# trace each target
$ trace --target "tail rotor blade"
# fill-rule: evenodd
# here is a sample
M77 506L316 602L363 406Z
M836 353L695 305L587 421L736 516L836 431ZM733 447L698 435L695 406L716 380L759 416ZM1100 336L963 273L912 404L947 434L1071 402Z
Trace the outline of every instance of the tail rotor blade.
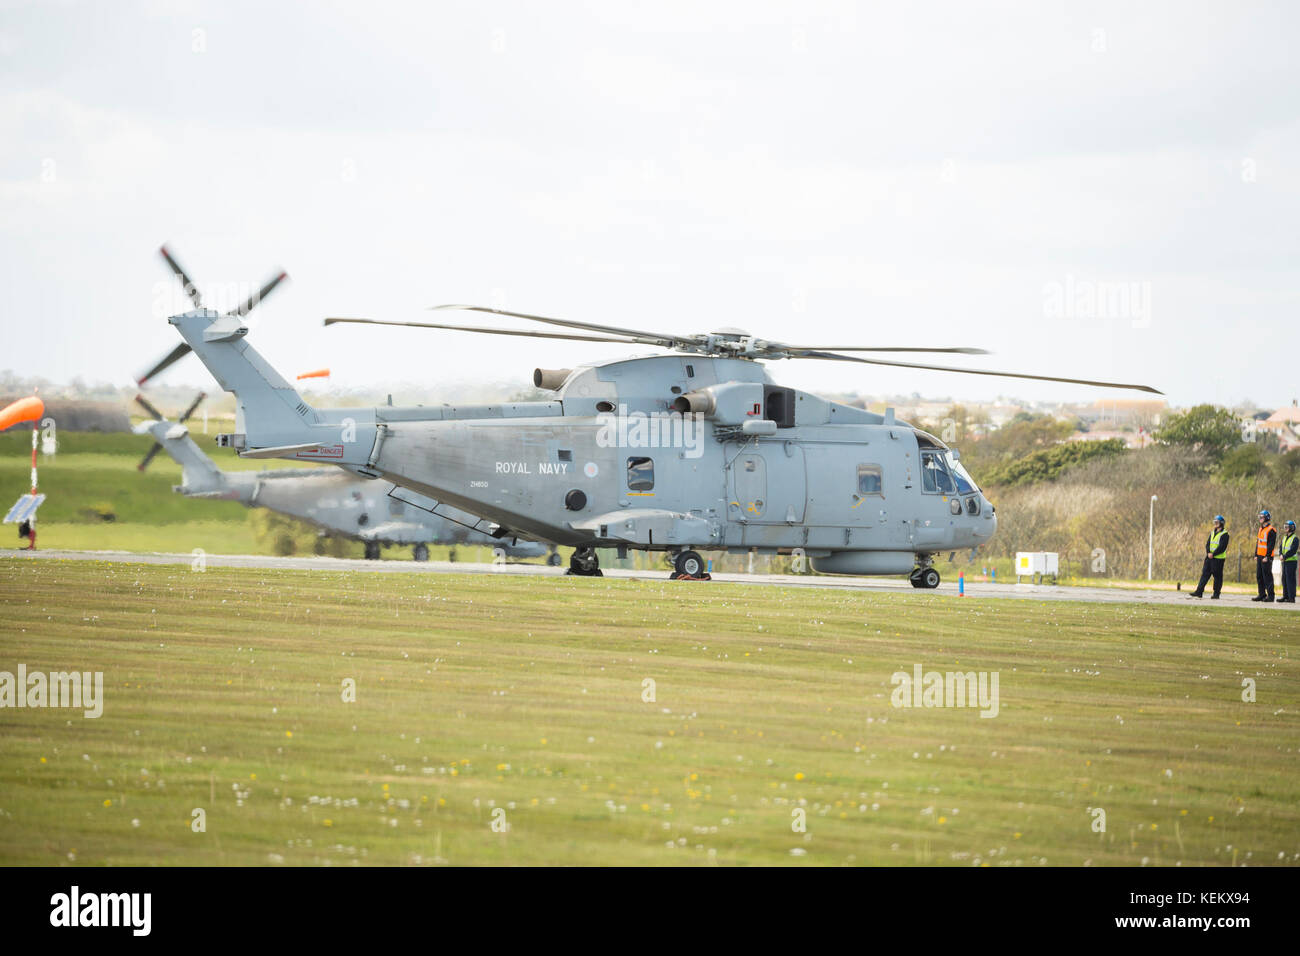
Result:
M146 411L154 420L159 421L164 420L164 416L146 399L142 395L137 394L135 401L143 407Z
M192 414L206 397L205 393L199 393L192 403L178 419L178 423L184 423Z
M181 343L139 378L137 380L137 385L143 385L157 375L191 351L191 346L186 343Z
M242 316L248 314L258 303L272 292L287 276L286 272L282 271L270 280L257 292L237 308L228 314Z
M162 443L155 442L138 465L137 469L142 472L146 469L153 459L163 448Z
M193 302L196 308L203 308L201 298L196 286L165 245L159 248L161 254L171 269L182 281L184 290Z

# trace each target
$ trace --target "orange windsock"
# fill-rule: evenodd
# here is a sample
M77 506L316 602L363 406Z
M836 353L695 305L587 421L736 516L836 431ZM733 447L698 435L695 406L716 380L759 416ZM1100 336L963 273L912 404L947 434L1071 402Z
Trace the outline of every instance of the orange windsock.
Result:
M312 378L325 378L330 376L330 368L323 368L303 373L297 376L297 380Z
M45 407L43 401L35 396L31 396L16 401L0 411L0 430L6 429L13 425L23 422L37 420L43 416Z

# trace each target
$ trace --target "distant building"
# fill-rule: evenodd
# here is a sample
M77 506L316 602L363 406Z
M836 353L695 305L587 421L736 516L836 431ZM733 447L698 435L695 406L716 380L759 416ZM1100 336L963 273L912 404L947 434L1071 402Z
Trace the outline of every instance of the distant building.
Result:
M1271 432L1278 437L1280 449L1284 452L1300 447L1300 408L1293 399L1293 404L1278 409L1266 418L1258 423L1257 430Z
M1135 425L1150 426L1158 424L1169 408L1164 400L1127 399L1102 398L1093 403L1090 414L1084 413L1084 420L1109 423L1115 426L1124 425Z
M1127 431L1093 429L1087 432L1077 431L1070 435L1066 440L1071 442L1086 441L1097 441L1113 439L1118 439L1124 442L1126 448L1137 449L1147 447L1152 443L1149 433L1142 429Z
M989 424L997 428L1003 427L1010 422L1019 414L1026 410L1021 406L1016 404L993 404L995 405L979 406L979 410L987 416Z

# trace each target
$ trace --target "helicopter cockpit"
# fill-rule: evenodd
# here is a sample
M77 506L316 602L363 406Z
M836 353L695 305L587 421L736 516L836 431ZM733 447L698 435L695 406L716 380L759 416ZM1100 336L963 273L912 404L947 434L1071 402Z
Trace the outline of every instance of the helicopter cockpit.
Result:
M981 509L981 495L975 481L962 465L958 451L945 445L931 435L917 429L916 434L920 456L921 488L923 494L941 495L951 500L951 512L959 515L964 507L966 513L973 516L979 514Z

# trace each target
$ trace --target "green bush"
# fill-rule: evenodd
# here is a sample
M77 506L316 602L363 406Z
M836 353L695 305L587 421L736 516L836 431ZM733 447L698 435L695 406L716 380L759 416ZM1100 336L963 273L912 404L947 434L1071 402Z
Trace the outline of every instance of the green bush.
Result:
M1225 454L1220 461L1215 476L1216 480L1225 483L1240 483L1253 488L1258 478L1269 470L1268 456L1260 445L1253 443L1244 443Z
M1242 440L1242 425L1236 414L1229 409L1204 403L1182 412L1174 413L1153 433L1153 437L1160 442L1203 450L1211 459L1217 462Z
M995 466L984 473L983 480L988 485L1006 488L1046 481L1056 480L1066 469L1095 459L1112 457L1126 451L1121 439L1106 439L1065 443L1041 450L1002 465Z

